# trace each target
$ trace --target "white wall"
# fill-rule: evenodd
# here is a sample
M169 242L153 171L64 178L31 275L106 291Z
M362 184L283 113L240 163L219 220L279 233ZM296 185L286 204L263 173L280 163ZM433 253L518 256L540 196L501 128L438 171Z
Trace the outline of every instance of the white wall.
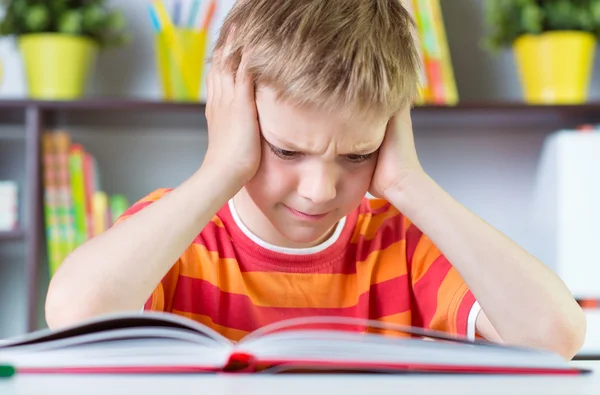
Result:
M470 128L466 129L429 127L415 128L416 144L424 166L436 180L463 204L524 246L530 243L526 226L538 158L543 139L552 129L535 130L491 124L484 129ZM175 186L189 175L201 162L206 145L204 126L193 119L182 119L182 127L166 131L164 127L148 125L132 130L115 127L110 130L96 130L83 125L70 127L76 139L82 142L97 157L102 170L103 183L109 193L125 192L132 201L157 187ZM444 0L444 11L460 94L464 101L491 100L520 100L520 92L511 54L505 54L495 59L480 49L478 39L481 35L482 0ZM94 94L154 98L160 97L155 71L150 29L144 0L118 1L112 0L127 12L136 42L131 47L107 52L101 55L90 93ZM5 40L0 43L0 55L7 76L0 87L0 98L22 96L24 91L18 55L11 42ZM8 247L0 246L0 289L16 290L23 281L16 254ZM24 317L21 305L0 292L0 338L22 331L22 320L12 318ZM222 7L217 14L215 28L219 26L227 8ZM592 98L598 98L598 82L595 78Z

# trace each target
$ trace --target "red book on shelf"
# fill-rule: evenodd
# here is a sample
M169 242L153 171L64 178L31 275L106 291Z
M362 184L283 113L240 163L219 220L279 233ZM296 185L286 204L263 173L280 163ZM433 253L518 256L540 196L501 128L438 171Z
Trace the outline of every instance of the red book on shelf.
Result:
M114 373L134 374L147 373L239 373L334 372L496 374L541 375L579 375L590 371L572 367L560 356L538 350L502 346L482 341L473 341L423 329L398 326L380 322L340 317L306 317L273 323L251 333L237 343L232 342L210 328L184 317L166 313L149 312L144 314L123 314L106 316L56 331L44 330L9 340L0 346L0 361L14 365L18 374L82 373L89 374Z

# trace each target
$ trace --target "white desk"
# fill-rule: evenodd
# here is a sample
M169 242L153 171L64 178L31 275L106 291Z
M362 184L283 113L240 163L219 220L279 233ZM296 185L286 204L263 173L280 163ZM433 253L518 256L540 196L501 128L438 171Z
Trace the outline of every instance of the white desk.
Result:
M491 394L596 395L600 394L600 361L595 362L578 362L574 364L595 369L594 373L579 377L530 377L502 376L396 375L392 376L370 375L290 375L286 376L230 375L111 376L16 376L10 379L0 381L0 395L128 395L132 394L149 395L194 394L229 395L254 395L277 394L293 395L382 394L417 394L421 395L432 394L438 395L443 394Z

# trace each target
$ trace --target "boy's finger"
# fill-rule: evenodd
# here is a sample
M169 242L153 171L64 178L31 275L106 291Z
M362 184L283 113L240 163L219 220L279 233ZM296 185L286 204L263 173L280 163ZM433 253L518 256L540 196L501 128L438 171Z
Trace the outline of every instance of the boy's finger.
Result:
M233 73L228 70L230 69L225 69L220 72L218 77L220 82L221 90L221 98L227 101L231 101L233 99L235 90L235 84L233 76Z
M250 57L247 52L242 52L241 60L236 74L236 88L241 95L245 98L254 98L254 89L253 78L249 74L248 66Z
M213 95L213 99L214 103L217 103L221 98L222 93L220 77L221 72L220 67L216 64L212 66L216 66L214 70L211 68L212 73Z

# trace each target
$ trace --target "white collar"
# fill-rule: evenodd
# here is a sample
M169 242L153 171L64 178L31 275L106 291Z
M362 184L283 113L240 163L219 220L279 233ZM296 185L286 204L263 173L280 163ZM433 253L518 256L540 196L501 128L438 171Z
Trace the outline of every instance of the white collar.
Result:
M293 248L277 246L266 242L251 232L242 221L236 210L233 198L228 201L229 208L234 221L241 231L252 241L261 247L274 252L295 255L308 255L320 252L326 249L332 245L338 240L346 221L346 217L344 217L337 222L336 228L332 235L322 243L312 247L302 248Z

